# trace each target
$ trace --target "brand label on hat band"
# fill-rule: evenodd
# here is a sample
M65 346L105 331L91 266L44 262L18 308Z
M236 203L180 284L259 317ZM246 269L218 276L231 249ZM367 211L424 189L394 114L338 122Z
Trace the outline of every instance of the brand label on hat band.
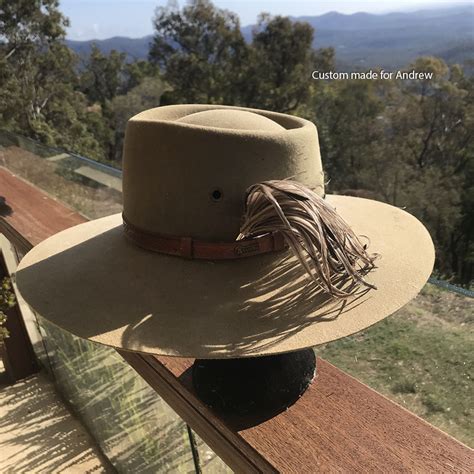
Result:
M242 244L239 244L234 247L234 251L237 256L239 257L247 255L252 255L256 254L261 253L260 250L259 242L257 241L251 241L247 243L246 241L243 241Z

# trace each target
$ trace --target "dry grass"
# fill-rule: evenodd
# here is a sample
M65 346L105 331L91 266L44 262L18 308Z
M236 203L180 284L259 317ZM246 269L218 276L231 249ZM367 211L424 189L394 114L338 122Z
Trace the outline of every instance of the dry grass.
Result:
M320 347L318 354L373 388L470 446L474 446L474 434L472 428L472 401L474 369L474 334L473 330L474 310L472 299L449 292L428 284L419 296L392 316L367 330L350 337Z
M120 212L122 208L122 200L121 193L75 174L73 169L79 166L72 157L53 162L15 146L11 146L0 151L0 165L6 168L16 175L33 184L53 197L61 201L88 218L93 219Z

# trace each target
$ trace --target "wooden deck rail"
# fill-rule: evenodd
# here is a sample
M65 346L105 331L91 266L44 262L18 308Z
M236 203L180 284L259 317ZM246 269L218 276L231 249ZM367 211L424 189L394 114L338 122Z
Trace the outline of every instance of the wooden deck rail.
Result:
M196 397L192 387L189 369L193 361L189 359L163 357L120 351L123 357L156 391L208 444L232 469L238 472L431 472L474 472L474 458L472 450L323 360L318 359L318 374L316 380L302 398L288 410L253 427L239 430L233 421L217 416ZM0 195L4 197L13 212L0 218L0 229L20 251L24 252L56 232L85 221L83 217L0 167Z

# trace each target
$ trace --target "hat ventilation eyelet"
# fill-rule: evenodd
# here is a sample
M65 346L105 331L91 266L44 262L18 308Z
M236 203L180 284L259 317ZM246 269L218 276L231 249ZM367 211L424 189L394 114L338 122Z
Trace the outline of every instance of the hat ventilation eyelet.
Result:
M223 191L218 188L216 188L212 190L210 194L211 199L215 202L218 202L222 200L223 196Z

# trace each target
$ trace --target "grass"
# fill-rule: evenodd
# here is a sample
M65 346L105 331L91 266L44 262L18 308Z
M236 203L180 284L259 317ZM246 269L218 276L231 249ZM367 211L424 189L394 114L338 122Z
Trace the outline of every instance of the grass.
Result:
M375 326L353 336L321 346L318 350L318 355L395 401L466 444L474 446L474 434L472 428L472 402L474 369L474 338L473 327L474 311L471 299L451 293L428 284L419 296L407 306Z
M93 219L121 212L122 208L122 197L120 192L94 182L73 172L73 170L79 166L72 157L63 159L58 162L52 162L15 146L11 146L0 151L0 166L4 167L16 175L36 186L54 198L59 200L88 218Z

